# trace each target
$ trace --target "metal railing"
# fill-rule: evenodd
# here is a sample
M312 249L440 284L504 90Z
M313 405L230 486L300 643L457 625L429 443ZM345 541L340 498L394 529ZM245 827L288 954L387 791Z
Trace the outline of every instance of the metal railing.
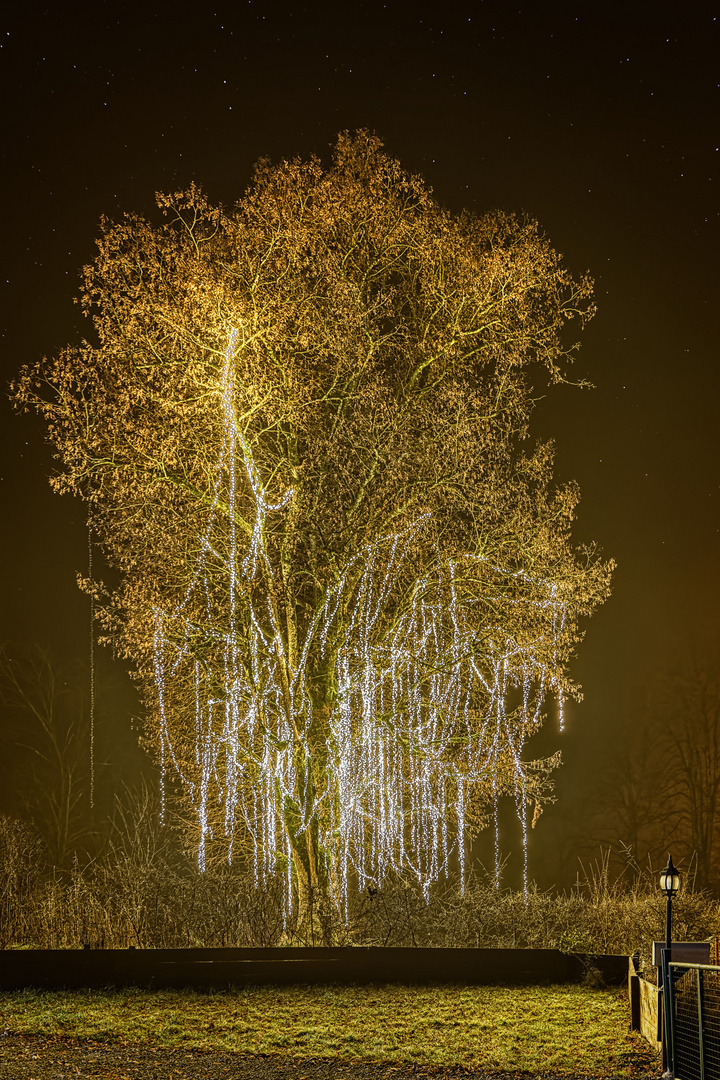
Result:
M720 1080L720 967L716 966L670 962L667 982L668 998L667 1017L669 1021L667 1054L669 1067L676 1080Z

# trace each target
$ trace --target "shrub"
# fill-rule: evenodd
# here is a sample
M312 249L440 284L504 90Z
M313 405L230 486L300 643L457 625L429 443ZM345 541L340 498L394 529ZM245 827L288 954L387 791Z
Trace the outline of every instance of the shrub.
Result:
M316 911L317 940L301 939L294 921L283 920L283 889L280 880L258 890L250 866L220 864L200 873L174 836L159 827L152 803L146 796L130 815L120 815L117 836L102 859L64 871L43 872L42 846L32 830L21 822L0 816L0 947L79 948L86 944L99 948L158 948L318 944L329 939L340 945L554 948L569 952L630 954L638 952L649 966L651 942L664 936L665 903L653 874L636 874L632 881L608 879L609 853L588 873L582 873L572 891L559 893L542 892L532 885L527 894L497 887L485 874L472 875L462 895L453 881L437 884L426 901L421 888L400 877L389 877L379 889L371 888L353 896L347 924L339 924L328 911ZM673 903L676 940L701 940L720 936L720 904L705 894L687 889Z

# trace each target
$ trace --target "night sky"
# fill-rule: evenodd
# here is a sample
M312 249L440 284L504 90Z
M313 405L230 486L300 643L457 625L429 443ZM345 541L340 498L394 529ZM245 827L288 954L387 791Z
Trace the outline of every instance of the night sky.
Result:
M443 205L482 212L498 207L532 214L577 275L588 269L596 281L597 316L584 332L575 371L596 389L557 388L537 408L534 433L557 440L557 479L576 479L583 490L576 539L597 541L618 563L612 598L589 623L574 671L586 691L584 702L569 709L568 731L557 740L567 759L558 783L561 799L542 822L546 843L563 827L593 775L599 752L614 746L620 755L643 689L687 651L717 640L720 569L717 330L720 234L720 4L508 2L297 4L256 0L210 5L100 3L6 5L0 32L3 215L0 290L0 366L4 386L19 368L87 333L74 301L81 265L92 258L100 215L153 211L154 193L199 182L213 200L230 204L244 190L256 159L326 153L340 129L373 129L405 167L424 176ZM53 463L36 418L16 416L2 395L0 474L0 641L43 642L67 656L88 656L88 601L75 587L75 573L88 567L83 507L52 494L46 481Z

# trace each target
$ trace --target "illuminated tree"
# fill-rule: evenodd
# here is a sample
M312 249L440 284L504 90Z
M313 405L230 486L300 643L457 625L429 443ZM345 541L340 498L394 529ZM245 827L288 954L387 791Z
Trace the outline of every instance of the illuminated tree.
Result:
M375 136L340 136L329 169L317 160L259 164L250 190L231 211L211 206L198 189L157 198L167 220L159 227L135 216L103 227L98 257L86 270L81 304L94 320L95 344L83 344L22 374L16 398L41 410L63 465L53 484L87 499L95 532L124 582L104 611L110 638L133 663L145 691L163 771L179 777L194 809L200 865L212 846L250 853L258 880L285 873L288 909L297 900L303 919L313 896L344 909L350 883L378 882L390 870L411 871L427 887L456 857L462 870L468 827L490 821L501 793L514 796L523 825L547 795L550 763L525 760L524 742L542 724L544 696L574 691L565 674L579 623L607 594L609 569L592 550L573 550L569 535L578 493L573 486L552 487L552 448L527 443L535 387L564 380L571 351L563 341L564 322L591 314L589 282L574 280L533 222L498 213L481 218L442 210L423 183L388 157Z

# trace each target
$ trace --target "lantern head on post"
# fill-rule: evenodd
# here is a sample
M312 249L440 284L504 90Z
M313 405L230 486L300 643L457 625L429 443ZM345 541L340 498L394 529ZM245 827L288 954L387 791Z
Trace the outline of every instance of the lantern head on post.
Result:
M675 896L680 888L681 880L676 868L674 867L671 854L669 855L668 864L666 868L660 873L660 888L664 895L669 899Z

